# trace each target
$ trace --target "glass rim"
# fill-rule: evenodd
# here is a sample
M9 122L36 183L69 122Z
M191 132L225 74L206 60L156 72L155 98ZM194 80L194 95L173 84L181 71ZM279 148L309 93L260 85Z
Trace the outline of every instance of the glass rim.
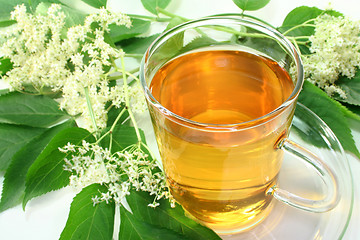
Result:
M295 102L302 88L304 77L302 60L298 51L288 39L275 29L256 18L250 16L238 14L220 14L189 21L176 26L160 34L150 45L143 56L140 66L140 82L148 102L161 112L166 116L179 121L190 125L204 128L225 129L240 128L243 126L248 126L254 123L258 123L256 125L267 122L274 118L283 110ZM229 23L243 25L257 30L261 30L261 32L276 39L281 46L285 48L294 61L297 69L297 80L293 90L289 97L279 106L270 112L257 118L242 122L227 124L219 124L198 122L176 114L165 107L153 96L149 88L145 74L145 71L148 60L160 45L169 38L179 33L192 28L211 25L214 24L214 20L219 25L223 23Z

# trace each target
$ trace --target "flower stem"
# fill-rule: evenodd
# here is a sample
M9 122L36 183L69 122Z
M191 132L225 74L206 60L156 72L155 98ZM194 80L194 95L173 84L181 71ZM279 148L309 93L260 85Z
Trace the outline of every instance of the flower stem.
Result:
M97 138L96 144L100 142L102 140L108 135L110 134L110 138L109 149L111 152L112 142L112 134L116 125L126 110L126 108L123 108L121 112L120 112L115 120L112 125L109 131L108 131L104 134L98 139Z
M158 162L157 158L156 158L154 153L153 152L145 143L141 142L141 145L148 151L150 155L153 160L153 161ZM161 166L161 162L160 161L158 165Z
M210 26L206 27L212 29L233 34L240 36L249 37L256 37L260 38L263 37L267 37L266 35L258 33L252 33L242 32L234 29L230 27L212 26ZM170 17L174 18L175 17L179 18L185 22L188 21L192 20L191 19L185 18L172 13L165 10L161 8L157 8L158 12ZM206 36L206 34L200 30L201 29L196 28L196 32L197 30L201 35Z
M123 78L120 76L111 76L107 78L109 81L117 80Z
M128 87L127 78L126 73L124 60L124 56L121 56L121 68L120 70L123 76L123 85L125 96L125 107L127 110L129 114L129 116L133 124L133 126L135 129L135 130L139 144L142 142L142 141L139 129L137 125L137 123L130 107L130 99Z
M174 14L165 10L165 9L157 7L157 11L160 13L162 13L162 14L171 18L175 18L175 17L179 18L184 21L189 21L190 19Z
M125 57L141 58L143 57L143 54L125 54Z
M140 79L133 74L129 72L127 72L128 75L133 78L139 83L140 83Z
M285 36L292 31L298 29L296 28L305 27L315 27L315 24L309 24L305 23L309 21L307 21L304 23L299 25L297 25L293 27L292 27L286 31L284 32L283 33L284 37Z
M122 109L122 110L118 115L110 129L109 132L112 133L116 125L120 119L121 117L127 109L125 108Z
M89 94L88 87L86 87L84 88L85 96L86 100L88 109L89 110L89 114L94 128L96 133L98 133L98 128L96 122L94 113L91 102Z
M168 22L172 19L171 18L167 18L153 17L144 15L132 14L127 14L128 16L132 18L143 19L152 21L157 22Z
M292 37L288 37L288 38L292 38L297 40L298 39L309 39L309 36L296 36Z

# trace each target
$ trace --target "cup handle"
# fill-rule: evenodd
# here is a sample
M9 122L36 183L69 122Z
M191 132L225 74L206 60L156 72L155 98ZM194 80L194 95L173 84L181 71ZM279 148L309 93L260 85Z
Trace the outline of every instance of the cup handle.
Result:
M337 204L340 198L338 190L338 181L335 174L333 172L321 159L312 153L308 150L302 147L296 143L286 138L279 142L278 148L288 152L304 160L310 164L316 171L324 183L327 188L327 192L325 198L318 200L313 200L301 197L285 190L278 188L276 185L269 188L267 194L272 195L277 199L291 206L304 210L317 213L324 212L328 211L334 208Z

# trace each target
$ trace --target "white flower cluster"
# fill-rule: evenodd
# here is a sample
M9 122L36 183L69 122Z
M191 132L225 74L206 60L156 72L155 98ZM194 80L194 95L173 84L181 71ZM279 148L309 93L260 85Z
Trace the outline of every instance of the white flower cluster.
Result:
M308 80L324 90L330 97L335 93L339 94L341 98L346 98L346 93L335 84L340 75L350 78L354 77L356 69L360 67L360 21L354 21L344 16L336 17L324 14L315 19L315 33L309 39L311 42L310 50L312 54L304 56L303 57L305 76Z
M148 205L154 208L160 204L157 201L163 198L167 199L171 197L167 189L165 178L163 173L158 169L155 160L149 160L149 156L137 145L130 146L121 152L117 152L113 154L107 149L105 149L96 144L93 144L83 141L81 146L76 146L69 143L62 148L59 148L60 151L66 153L69 158L65 159L64 169L71 172L70 185L77 188L82 188L94 183L105 184L108 188L108 192L101 193L101 197L96 196L92 199L95 204L103 201L108 202L113 200L116 204L121 204L125 196L130 194L130 189L133 188L138 191L145 191L150 193L150 195L154 195L154 202Z
M65 14L59 11L59 5L54 5L49 8L47 16L41 15L35 15L27 14L25 5L18 5L11 14L11 19L16 20L17 24L13 27L1 33L1 41L2 45L0 51L3 56L9 58L12 62L14 67L4 79L8 81L13 88L17 89L21 89L23 85L32 85L37 89L47 86L54 88L62 87L62 81L67 78L69 71L66 67L67 62L67 58L70 54L70 48L63 46L68 44L68 40L65 44L61 39L61 30L65 23Z
M0 50L4 57L9 58L13 64L13 69L2 78L9 83L13 90L23 91L27 86L32 86L37 92L42 93L47 86L53 91L62 91L62 96L60 103L61 109L65 109L68 113L75 116L82 115L84 119L84 128L91 131L96 130L92 120L96 122L98 129L106 127L107 114L106 103L113 101L118 108L124 102L125 94L123 88L120 84L109 88L108 76L110 67L116 65L114 60L124 56L124 51L111 46L105 41L104 36L109 29L109 24L131 26L130 18L124 14L111 12L105 9L101 9L96 13L87 16L83 25L73 26L67 29L65 24L66 16L62 11L60 5L52 4L48 9L47 14L28 14L24 5L18 5L11 14L12 19L18 23L0 36L2 40ZM141 94L130 94L129 98L134 97L134 110L143 110L144 100ZM127 86L129 92L139 93L139 83L133 87ZM92 116L89 110L89 101L93 112Z

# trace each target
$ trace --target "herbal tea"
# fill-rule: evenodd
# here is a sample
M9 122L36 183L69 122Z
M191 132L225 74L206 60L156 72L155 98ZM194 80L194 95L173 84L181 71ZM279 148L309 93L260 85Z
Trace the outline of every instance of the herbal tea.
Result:
M171 191L176 200L192 215L219 233L228 233L248 228L260 221L269 213L272 197L266 194L268 187L275 185L282 159L282 151L273 149L278 140L285 135L291 121L291 113L287 119L280 117L258 119L274 110L287 100L294 88L294 84L286 71L275 62L267 58L243 51L221 50L204 50L180 56L169 62L158 70L151 81L150 90L160 104L175 114L185 118L208 126L202 129L195 125L186 125L175 123L171 117L164 119L161 127L156 124L161 117L159 113L150 108L160 152ZM252 120L251 122L237 125Z

